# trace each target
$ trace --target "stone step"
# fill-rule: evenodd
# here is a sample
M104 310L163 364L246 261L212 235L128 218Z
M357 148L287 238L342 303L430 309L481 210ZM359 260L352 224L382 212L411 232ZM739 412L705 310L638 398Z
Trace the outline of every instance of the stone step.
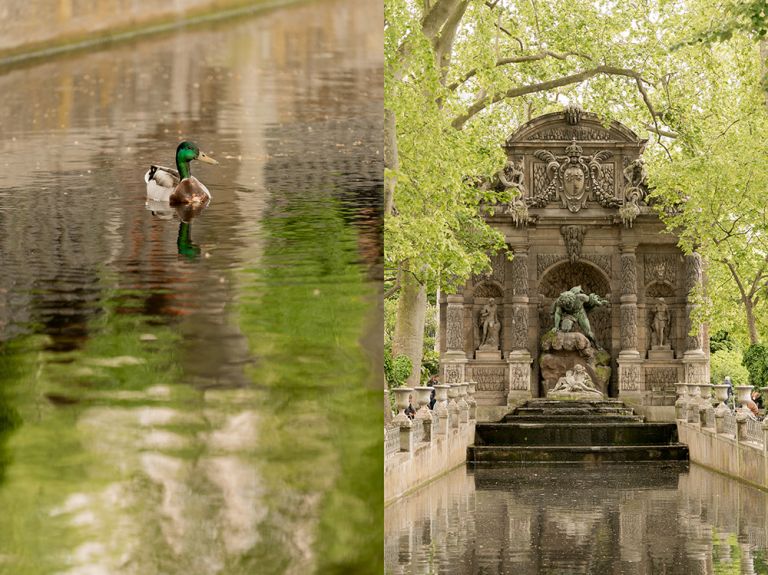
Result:
M677 426L673 423L648 423L640 422L598 423L548 422L546 423L511 423L477 424L476 429L475 445L516 446L612 446L663 445L677 442Z
M528 405L551 405L557 407L557 406L578 405L616 405L623 406L624 404L622 400L614 398L594 399L576 399L570 400L539 398L532 398L525 403Z
M501 421L504 423L581 423L588 419L588 422L599 423L644 422L644 417L637 415L614 415L608 414L596 415L592 415L586 418L581 414L567 414L563 415L559 414L555 415L547 414L532 414L528 415L508 415Z
M503 465L535 462L540 463L598 463L652 461L688 461L688 446L678 443L665 445L579 446L487 446L477 445L468 447L467 459L470 464L481 465Z
M591 408L583 407L564 407L556 409L537 407L519 407L511 414L505 416L505 420L512 421L517 415L550 415L554 416L561 415L578 415L585 418L594 415L634 415L633 409L626 407L595 407Z

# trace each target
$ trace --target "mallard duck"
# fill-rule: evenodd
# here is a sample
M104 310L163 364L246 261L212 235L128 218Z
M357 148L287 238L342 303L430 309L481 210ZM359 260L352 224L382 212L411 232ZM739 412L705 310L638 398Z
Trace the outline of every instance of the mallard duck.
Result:
M192 160L198 160L212 164L218 164L218 162L201 152L196 144L188 141L183 141L178 145L176 153L176 162L177 170L153 164L146 173L144 178L147 185L147 195L151 200L168 202L172 205L199 204L205 203L210 199L211 195L207 188L191 174L189 165Z

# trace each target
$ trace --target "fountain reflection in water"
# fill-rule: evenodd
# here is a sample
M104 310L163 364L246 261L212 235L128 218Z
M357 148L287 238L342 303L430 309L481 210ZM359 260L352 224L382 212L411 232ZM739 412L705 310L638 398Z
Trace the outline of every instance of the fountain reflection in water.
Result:
M689 468L679 464L659 466L641 464L592 467L554 466L528 466L516 469L458 469L434 483L388 507L385 514L385 568L387 574L496 574L626 573L705 574L716 572L768 573L768 493L692 464Z

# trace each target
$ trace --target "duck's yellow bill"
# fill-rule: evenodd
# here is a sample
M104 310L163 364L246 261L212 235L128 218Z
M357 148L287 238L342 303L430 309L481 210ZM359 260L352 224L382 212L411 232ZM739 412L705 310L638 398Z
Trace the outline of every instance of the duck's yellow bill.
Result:
M199 160L206 163L213 164L218 164L218 162L212 158L208 156L202 152L200 152L197 158Z

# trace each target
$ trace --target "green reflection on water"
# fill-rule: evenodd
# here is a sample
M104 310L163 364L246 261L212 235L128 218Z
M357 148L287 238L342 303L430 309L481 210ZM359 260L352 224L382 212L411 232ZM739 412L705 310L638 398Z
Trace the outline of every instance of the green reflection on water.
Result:
M357 260L356 235L333 200L288 203L262 223L268 235L259 262L233 273L233 302L221 314L221 319L235 326L247 339L254 362L242 368L253 385L237 388L181 385L187 380L184 352L189 345L176 324L160 325L126 306L128 291L105 290L99 303L103 311L88 321L89 338L79 350L62 353L46 351L52 341L42 334L18 338L0 347L0 425L0 469L8 469L0 491L0 571L28 575L84 571L139 574L382 573L382 450L380 396L373 388L369 362L359 343L375 293ZM118 283L105 273L104 283ZM24 422L10 437L8 430ZM200 259L187 265L206 266Z
M317 569L323 573L383 573L382 543L383 539L383 473L380 395L371 385L370 366L360 345L362 319L369 315L374 294L372 286L366 286L356 254L355 235L343 221L333 199L314 202L294 201L282 206L279 213L265 222L270 240L258 269L251 269L247 283L256 287L244 292L259 295L241 298L238 314L242 332L248 335L252 351L263 360L250 371L254 381L268 387L269 407L261 425L262 447L272 454L263 474L274 490L278 512L291 514L292 501L278 497L285 485L297 493L306 494L302 511L304 521L315 518ZM322 495L314 501L313 492Z

